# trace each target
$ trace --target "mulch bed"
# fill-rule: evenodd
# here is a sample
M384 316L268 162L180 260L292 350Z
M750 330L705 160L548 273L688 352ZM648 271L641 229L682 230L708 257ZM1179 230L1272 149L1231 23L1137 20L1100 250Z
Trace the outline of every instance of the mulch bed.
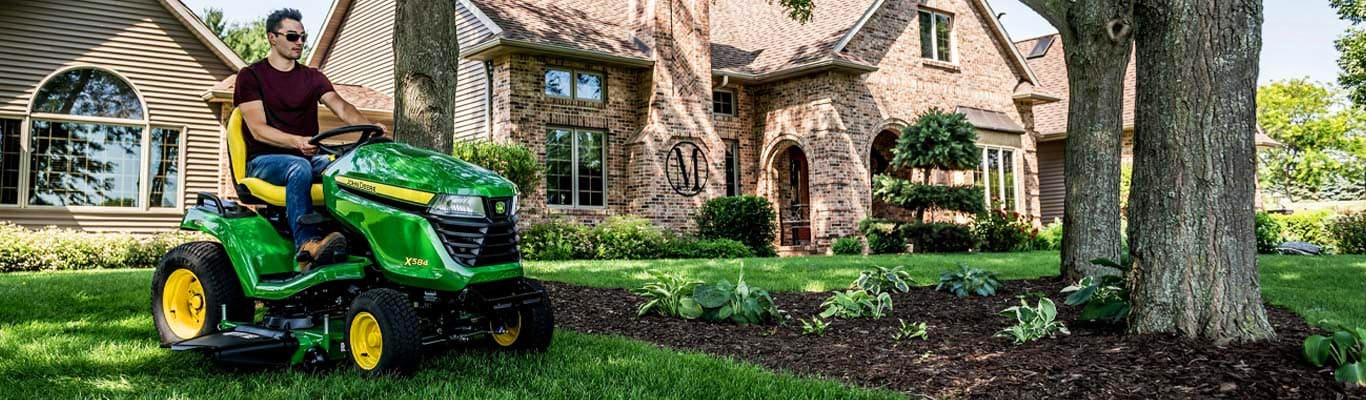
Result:
M1072 321L1079 309L1061 305L1058 293L1065 284L1055 279L1009 281L998 296L961 298L920 286L909 293L893 295L895 310L891 317L878 320L834 320L824 336L801 336L801 322L790 321L784 326L737 326L650 316L637 319L634 312L641 299L622 289L600 289L553 282L546 283L555 308L557 326L580 332L620 335L676 349L687 349L746 360L775 369L836 379L860 386L892 389L916 396L1021 399L1046 398L1116 398L1139 399L1238 398L1315 399L1366 398L1366 390L1345 391L1331 379L1331 371L1319 371L1301 361L1301 340L1316 332L1298 316L1280 308L1268 307L1269 317L1280 338L1274 342L1220 347L1167 335L1126 336L1110 330L1068 323L1072 335L1017 345L992 335L1009 324L998 312L1019 302L1015 296L1032 290L1049 294L1060 306L1060 321ZM777 305L794 317L813 317L828 293L776 293ZM900 317L908 322L927 321L929 340L892 341Z

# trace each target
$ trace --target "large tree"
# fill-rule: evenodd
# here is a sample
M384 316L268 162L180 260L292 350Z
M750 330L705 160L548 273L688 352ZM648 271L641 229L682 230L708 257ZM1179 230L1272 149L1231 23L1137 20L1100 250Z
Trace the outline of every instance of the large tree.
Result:
M1280 142L1283 146L1258 151L1259 175L1263 191L1272 191L1292 200L1360 200L1360 188L1366 183L1363 177L1363 163L1366 159L1366 112L1350 104L1338 88L1330 85L1322 85L1302 79L1292 79L1273 83L1260 87L1257 94L1257 120L1263 130L1272 138Z
M1119 271L1091 264L1090 260L1100 258L1119 260L1122 250L1121 238L1120 189L1123 117L1124 78L1131 54L1133 0L1022 0L1058 30L1063 43L1070 87L1067 136L1065 144L1065 202L1061 273L1069 279L1115 273Z
M1219 342L1260 340L1274 337L1260 295L1253 223L1255 110L1263 12L1261 0L1140 0L1135 10L1137 55L1137 98L1133 185L1129 207L1129 234L1133 264L1130 282L1133 306L1129 330L1134 333L1172 333Z
M1349 96L1356 104L1366 106L1366 30L1355 26L1366 20L1366 3L1358 0L1329 0L1330 5L1336 8L1341 18L1352 23L1354 27L1337 40L1336 46L1340 53L1338 64L1342 70L1339 77L1339 83L1349 90Z
M247 23L237 23L229 24L225 21L221 9L211 7L204 10L202 16L207 27L225 43L231 49L245 61L252 62L265 58L270 49L265 30L265 18ZM306 54L308 49L304 48Z

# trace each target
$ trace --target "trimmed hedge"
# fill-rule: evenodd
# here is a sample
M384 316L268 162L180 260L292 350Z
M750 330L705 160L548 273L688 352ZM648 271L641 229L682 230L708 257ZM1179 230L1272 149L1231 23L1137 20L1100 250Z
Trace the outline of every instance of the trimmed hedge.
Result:
M1329 229L1330 222L1334 215L1332 211L1326 210L1304 211L1289 214L1274 214L1270 216L1281 226L1283 239L1290 241L1302 241L1323 246L1336 247L1337 243Z
M152 268L172 248L180 244L192 241L212 240L212 238L196 232L174 232L142 237L121 233L93 233L50 227L39 230L30 230L8 222L0 222L0 272L55 270L111 269L120 268Z
M901 237L913 245L913 250L918 253L932 253L965 252L973 248L976 243L976 238L967 226L950 223L927 223L923 224L907 223L898 228Z
M1275 248L1282 244L1282 227L1271 215L1265 212L1260 211L1255 214L1255 234L1257 242L1257 249L1259 253L1267 254L1275 252Z
M1330 226L1330 230L1337 243L1337 250L1342 254L1366 254L1366 213L1353 213L1349 214L1345 214L1333 219Z
M648 219L629 215L619 215L610 217L592 229L592 240L596 247L596 256L600 259L655 259L664 256L665 247L670 241L663 229L652 224Z
M939 209L956 211L973 214L986 212L983 190L970 185L958 186L944 186L919 184L906 180L880 175L873 178L873 195L904 208L915 210L923 210Z
M864 248L863 244L858 237L844 237L836 240L832 246L832 252L837 255L855 255L862 254Z
M506 144L484 140L467 141L457 140L453 145L452 156L495 172L512 182L523 192L533 190L540 182L543 167L535 153L525 146L517 143L510 143Z
M592 258L596 256L596 250L592 240L592 230L586 226L572 221L553 219L547 222L534 225L520 233L519 248L524 259L533 260L555 261Z
M698 236L704 239L729 239L745 243L756 256L766 257L775 256L776 251L773 245L777 230L775 209L771 202L762 197L751 195L741 195L715 198L707 201L699 211L695 218L698 229Z
M906 242L901 234L899 230L899 223L890 220L869 218L860 221L859 230L867 240L869 253L874 254L891 254L904 252Z

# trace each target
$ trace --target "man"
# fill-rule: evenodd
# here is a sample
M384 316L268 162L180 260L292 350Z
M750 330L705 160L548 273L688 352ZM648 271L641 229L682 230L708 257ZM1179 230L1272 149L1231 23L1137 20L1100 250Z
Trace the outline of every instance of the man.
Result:
M266 20L267 38L271 48L265 59L244 68L237 74L233 102L241 110L247 132L244 136L247 152L247 175L286 187L286 215L294 240L301 273L314 264L326 264L332 260L318 259L339 249L344 253L346 245L344 237L336 231L325 236L318 227L301 222L300 218L314 212L310 196L311 186L330 161L326 155L318 154L317 147L308 143L309 138L319 132L317 106L319 100L344 122L351 125L373 124L353 106L338 95L329 81L320 71L297 63L307 39L299 11L287 8L272 12Z

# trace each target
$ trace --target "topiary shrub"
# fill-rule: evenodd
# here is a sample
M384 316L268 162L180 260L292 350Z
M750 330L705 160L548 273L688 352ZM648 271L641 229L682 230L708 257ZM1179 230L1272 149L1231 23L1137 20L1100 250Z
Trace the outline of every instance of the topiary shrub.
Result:
M730 239L746 244L756 256L767 257L777 255L773 244L777 229L775 212L772 203L762 197L750 195L713 198L705 203L695 218L698 228L698 236L703 239Z
M1303 241L1318 245L1334 247L1336 244L1329 229L1329 222L1334 215L1330 210L1318 210L1316 211L1302 211L1291 214L1274 214L1270 216L1281 226L1283 238L1288 241Z
M1275 248L1279 246L1282 242L1282 229L1280 224L1272 217L1268 213L1259 211L1255 215L1255 231L1258 252L1264 254L1273 253Z
M905 224L900 227L900 235L906 242L911 244L914 252L919 253L934 253L965 252L975 247L976 243L976 238L967 226L950 223L926 223L924 224Z
M52 270L70 270L154 267L157 263L171 248L190 241L213 240L209 236L196 232L185 232L179 231L147 236L137 236L124 233L96 233L49 227L39 230L30 230L8 222L0 222L0 272Z
M600 259L654 259L666 254L664 250L669 241L662 228L653 225L649 220L639 217L628 215L618 215L610 217L592 229L592 241L596 246L596 257Z
M934 170L955 171L975 170L981 162L981 151L976 145L976 128L960 113L949 113L932 108L920 116L910 125L903 129L893 150L894 157L890 164L892 168L919 171L919 182L883 175L874 177L873 194L878 198L914 212L918 223L925 223L925 211L932 209L938 209L976 214L985 211L982 190L971 185L955 186L942 186L931 184L930 179Z
M1330 231L1337 244L1337 249L1340 254L1366 254L1366 213L1351 213L1342 215L1332 220L1330 227Z
M707 239L703 240L689 239L675 239L667 246L670 258L690 258L723 259L745 258L754 256L751 249L743 243L729 239Z
M551 261L581 259L591 259L597 254L592 241L592 231L587 226L573 221L553 219L546 222L533 225L524 231L520 232L520 240L519 247L523 258L529 260L538 260Z
M979 214L973 226L973 234L977 237L979 250L986 252L1008 252L1029 250L1030 241L1038 235L1038 230L1029 223L1028 219L1017 212L1007 212L1003 210L994 210L988 213Z
M866 219L860 222L859 229L867 240L868 244L868 251L873 254L891 254L904 252L906 243L898 228L899 224L893 221L878 219Z
M858 237L844 237L836 240L832 246L832 252L837 255L855 255L862 254L864 248L863 244Z
M512 182L522 191L527 191L537 187L540 182L543 166L539 161L535 153L523 145L516 143L500 143L484 140L469 140L465 141L456 141L453 146L452 156L495 172Z

